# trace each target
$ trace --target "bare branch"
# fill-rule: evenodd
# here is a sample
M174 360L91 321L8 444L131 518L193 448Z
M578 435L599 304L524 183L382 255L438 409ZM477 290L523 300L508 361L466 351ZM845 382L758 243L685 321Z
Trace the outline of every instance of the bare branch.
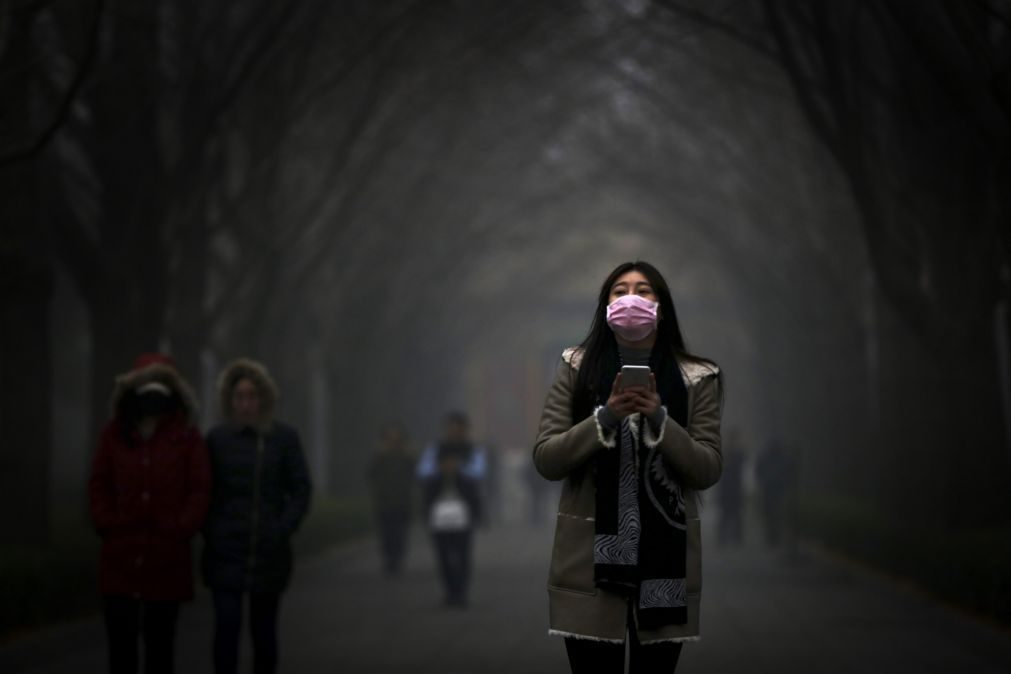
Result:
M732 23L721 19L716 14L685 6L675 0L657 0L655 6L707 28L711 28L723 33L738 42L750 48L756 53L765 57L771 61L779 64L780 54L763 41L755 36L748 34Z
M73 104L91 69L97 49L98 36L104 4L104 0L94 0L94 8L88 32L89 39L77 71L52 119L37 137L20 148L0 157L0 167L32 159L46 147L66 122Z

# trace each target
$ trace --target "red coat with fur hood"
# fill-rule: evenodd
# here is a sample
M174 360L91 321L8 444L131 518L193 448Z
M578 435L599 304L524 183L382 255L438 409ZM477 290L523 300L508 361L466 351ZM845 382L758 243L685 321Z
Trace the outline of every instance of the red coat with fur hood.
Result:
M194 425L195 400L191 390L166 357L149 356L140 358L135 369L117 378L113 401L113 416L102 431L89 482L90 513L95 527L102 539L100 570L100 586L102 594L160 601L180 601L193 598L193 583L190 541L203 524L209 502L211 482L208 454L200 432ZM151 436L144 440L131 420L130 399L138 388L150 382L158 382L167 386L178 403L177 410L163 418Z

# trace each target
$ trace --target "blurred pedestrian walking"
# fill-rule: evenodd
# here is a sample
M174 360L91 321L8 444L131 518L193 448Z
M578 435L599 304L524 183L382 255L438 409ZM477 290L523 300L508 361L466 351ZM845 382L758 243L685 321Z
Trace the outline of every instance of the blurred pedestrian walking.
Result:
M216 620L213 647L214 666L216 674L236 673L244 601L248 601L255 674L275 673L278 661L277 625L281 595L289 583L293 564L291 538L306 514L310 503L311 485L300 439L295 429L274 419L278 391L266 368L258 362L240 358L225 368L218 381L224 422L210 430L207 439L213 470L213 486L210 510L204 532L203 574L205 582L212 592Z
M789 552L793 552L794 532L797 492L797 466L795 454L778 438L774 437L757 458L756 467L756 477L759 488L766 544L773 547L786 543Z
M196 401L191 388L177 371L171 359L158 353L139 356L130 371L117 377L112 399L112 417L102 430L89 481L90 518L102 540L100 580L109 653L109 671L115 674L137 673L140 660L138 642L143 641L144 671L149 674L173 672L175 632L180 603L193 597L191 539L203 524L210 494L210 470L206 446L195 424Z
M475 449L468 436L469 423L464 413L454 412L447 416L442 440L434 445L434 471L430 471L426 465L419 464L419 472L422 476L422 493L425 512L445 593L445 605L455 607L467 607L472 566L474 528L481 522L482 506L479 480L466 467L474 465Z
M717 493L717 501L719 505L718 540L721 545L740 545L743 541L743 515L744 505L743 474L745 455L741 433L735 427L727 435L722 447L723 465Z
M470 434L470 421L466 414L460 411L453 411L444 418L441 438L428 444L419 457L417 467L417 476L423 480L438 473L438 462L440 453L444 447L453 447L461 462L460 470L463 475L479 482L485 480L488 474L488 459L486 449L472 441Z
M701 532L696 491L715 485L720 475L721 376L715 363L687 353L668 285L653 265L637 262L619 265L602 284L589 334L580 346L565 350L546 400L533 456L538 471L549 480L563 480L548 581L550 633L564 637L572 672L623 672L627 645L631 672L674 672L683 642L698 639L701 584Z
M485 475L482 481L481 495L483 516L481 525L486 529L503 521L503 474L501 450L497 446L486 442L483 448L486 461Z
M379 533L380 549L386 575L397 575L401 570L407 547L412 505L415 495L415 472L417 459L411 450L403 427L398 424L390 424L383 429L377 447L368 464L367 475L372 494L374 512Z

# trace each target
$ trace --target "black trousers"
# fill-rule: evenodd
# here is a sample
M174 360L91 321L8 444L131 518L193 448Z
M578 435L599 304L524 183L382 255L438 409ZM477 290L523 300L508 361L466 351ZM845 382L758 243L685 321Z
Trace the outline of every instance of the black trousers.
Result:
M389 508L378 511L377 516L379 527L381 551L383 557L384 569L388 574L395 574L400 571L406 551L410 517L410 511L406 508Z
M136 674L139 670L139 641L143 639L144 669L145 674L171 674L174 670L174 644L179 602L146 601L122 596L104 596L104 618L108 640L109 670L112 674Z
M467 593L471 572L472 546L472 534L471 530L448 532L434 532L432 536L438 563L445 590L445 598L447 603L453 605L465 605L467 601Z
M237 674L238 658L244 596L249 596L249 617L254 656L253 674L272 674L277 671L278 655L277 624L280 602L280 593L247 593L213 590L213 600L216 618L213 651L215 674Z
M627 642L629 661L629 674L668 674L675 671L683 644L678 642L664 642L655 644L643 645L639 642L630 605L626 643L614 643L572 638L565 638L566 649L572 674L595 673L624 673L626 649Z
M739 545L743 539L743 525L741 507L739 506L723 506L721 510L721 514L717 529L718 540L721 545Z

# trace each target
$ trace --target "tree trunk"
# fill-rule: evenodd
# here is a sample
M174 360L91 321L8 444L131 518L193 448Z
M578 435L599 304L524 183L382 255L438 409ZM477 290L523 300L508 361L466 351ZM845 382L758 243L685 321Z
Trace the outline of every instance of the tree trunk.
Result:
M171 352L181 373L191 382L198 393L207 389L203 374L202 350L207 343L206 327L209 323L205 304L207 288L208 256L207 225L203 218L202 208L193 208L192 221L185 226L180 249L180 266L174 273L172 287L169 292L171 310L166 324ZM200 400L202 417L207 420L212 409L214 401Z
M4 445L0 463L0 527L7 542L40 543L47 541L49 530L49 501L51 446L51 378L49 314L53 280L53 272L39 218L37 168L33 158L0 167L0 223L4 224L0 243L0 382L0 432ZM32 69L26 66L9 70L11 74L0 93L5 101L4 122L16 137L31 138ZM16 64L31 64L30 13L25 12L9 29L9 41L4 59Z
M4 445L0 467L0 525L6 541L21 543L45 543L48 537L50 507L51 407L51 366L50 359L49 306L52 287L52 271L48 261L24 250L10 250L5 247L0 257L0 326L0 382L0 432ZM19 202L31 201L25 198L26 191L11 189L5 192L13 196L0 205L0 218L9 223L21 223L25 230L33 229L23 223L33 209L21 209L21 217L11 217ZM9 172L0 179L0 184L10 187ZM5 245L12 241L5 236Z
M1011 312L1008 299L1001 299L994 308L994 339L998 365L998 374L1001 397L1002 421L1003 419L1005 455L1011 462Z
M968 337L964 346L954 350L955 361L951 363L952 384L949 390L950 402L946 423L952 425L957 445L942 449L947 459L948 477L957 506L955 521L960 523L1005 524L1011 521L1011 498L1007 486L1011 480L1011 462L1005 449L1004 416L1001 406L999 359L991 325L987 323L983 328Z

